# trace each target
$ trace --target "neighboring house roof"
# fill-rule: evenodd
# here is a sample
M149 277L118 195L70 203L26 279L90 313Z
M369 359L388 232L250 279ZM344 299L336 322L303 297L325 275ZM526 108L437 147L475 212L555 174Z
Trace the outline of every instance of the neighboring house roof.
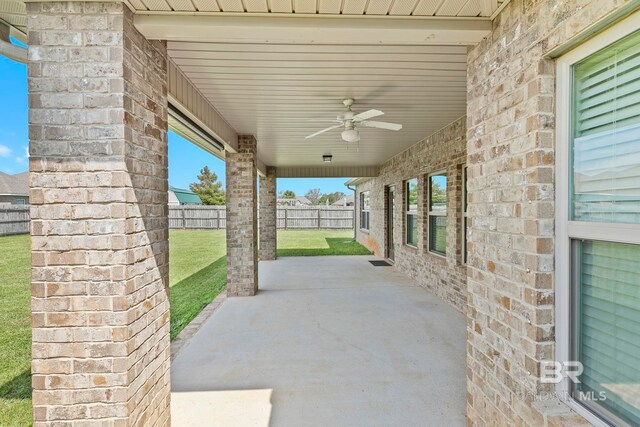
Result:
M10 175L0 172L0 195L12 195L29 196L29 175L28 171L13 175Z
M174 191L170 190L169 189L168 196L168 204L171 205L179 205L180 203L180 202L176 195Z
M203 204L199 196L189 190L172 187L169 187L170 192L174 193L180 204Z
M294 198L279 198L277 199L277 203L281 205L297 206L306 205L310 205L312 204L310 200L304 196L298 196Z
M336 206L343 206L352 205L354 202L354 198L353 193L352 193L340 199L331 205Z

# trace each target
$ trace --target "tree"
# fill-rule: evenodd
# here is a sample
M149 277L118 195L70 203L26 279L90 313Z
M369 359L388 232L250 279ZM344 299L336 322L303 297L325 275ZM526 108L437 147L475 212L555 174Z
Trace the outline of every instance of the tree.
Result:
M224 205L226 200L225 190L221 188L223 183L217 182L218 178L217 175L209 170L208 166L205 166L197 177L199 181L198 183L193 183L189 185L189 189L193 192L197 194L205 205Z
M338 201L345 197L345 194L339 191L332 193L323 194L318 201L318 204L322 205L325 204L333 204Z
M316 188L314 189L310 189L305 195L306 198L314 205L318 204L318 202L322 194L320 190L321 189Z
M279 198L288 199L295 199L296 197L296 193L291 190L283 190L285 191L281 191L279 195Z
M432 194L432 203L435 204L445 205L446 203L446 189L442 188L440 183L436 182L434 182L433 181L431 190Z

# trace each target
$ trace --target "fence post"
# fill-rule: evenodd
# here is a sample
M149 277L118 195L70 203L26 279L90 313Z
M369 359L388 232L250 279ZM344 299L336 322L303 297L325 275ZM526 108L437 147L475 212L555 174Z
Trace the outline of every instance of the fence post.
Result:
M185 210L184 205L181 205L181 209L182 223L182 229L186 229L186 225Z
M317 228L320 229L321 212L320 208L317 208Z
M220 215L219 210L217 207L215 210L215 222L216 226L215 229L219 230L220 228Z
M287 230L288 228L288 210L285 206L284 208L284 229Z

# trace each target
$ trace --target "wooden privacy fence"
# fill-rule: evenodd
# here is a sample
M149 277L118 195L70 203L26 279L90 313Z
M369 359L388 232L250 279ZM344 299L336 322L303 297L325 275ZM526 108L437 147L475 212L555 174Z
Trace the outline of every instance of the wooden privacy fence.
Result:
M187 205L180 205L178 206L169 206L169 229L226 229L226 206Z
M277 207L277 228L284 229L353 229L353 207L315 206L306 207ZM169 228L174 229L224 229L226 225L226 210L224 206L181 205L169 207Z
M354 212L352 207L316 206L306 206L304 207L278 207L277 212L277 228L282 229L352 229L354 226L353 216Z
M315 206L307 206L303 207L277 207L277 228L282 229L352 229L354 225L353 207ZM169 229L226 229L226 210L224 206L182 205L180 206L169 206ZM11 205L0 205L0 236L18 234L29 234L29 206Z
M20 234L25 234L29 233L29 226L30 222L29 209L29 205L0 205L0 236Z

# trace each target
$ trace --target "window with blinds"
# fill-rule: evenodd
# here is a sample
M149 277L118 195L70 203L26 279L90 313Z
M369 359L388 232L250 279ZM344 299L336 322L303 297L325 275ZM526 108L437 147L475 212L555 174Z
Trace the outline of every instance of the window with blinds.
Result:
M365 230L369 230L370 226L370 219L369 190L364 192L360 193L360 228Z
M429 251L441 255L446 255L446 237L447 232L446 228L447 218L446 192L447 186L447 178L445 173L431 175L429 178L428 208L429 238Z
M417 246L417 220L418 198L418 179L412 179L405 182L405 213L406 219L405 224L406 226L405 243L411 246Z
M640 223L640 48L640 30L573 65L572 136L571 154L573 170L571 188L572 197L570 219L576 221L587 221L629 223Z
M467 243L468 221L468 198L467 191L468 167L464 165L462 172L462 263L466 264L468 259L467 250Z
M568 174L569 185L568 236L571 242L571 322L570 329L572 359L582 363L584 369L579 382L570 385L574 399L612 424L640 425L640 230L637 226L640 222L640 31L636 31L571 65L571 89L569 147L570 168ZM598 231L600 227L608 227L607 242ZM590 222L589 227L579 227L581 222Z
M577 397L582 400L594 401L631 425L640 425L640 262L640 245L594 241L576 241L574 242L576 287L574 294L578 303L576 313L576 358L583 363L584 369L579 383L575 385Z

